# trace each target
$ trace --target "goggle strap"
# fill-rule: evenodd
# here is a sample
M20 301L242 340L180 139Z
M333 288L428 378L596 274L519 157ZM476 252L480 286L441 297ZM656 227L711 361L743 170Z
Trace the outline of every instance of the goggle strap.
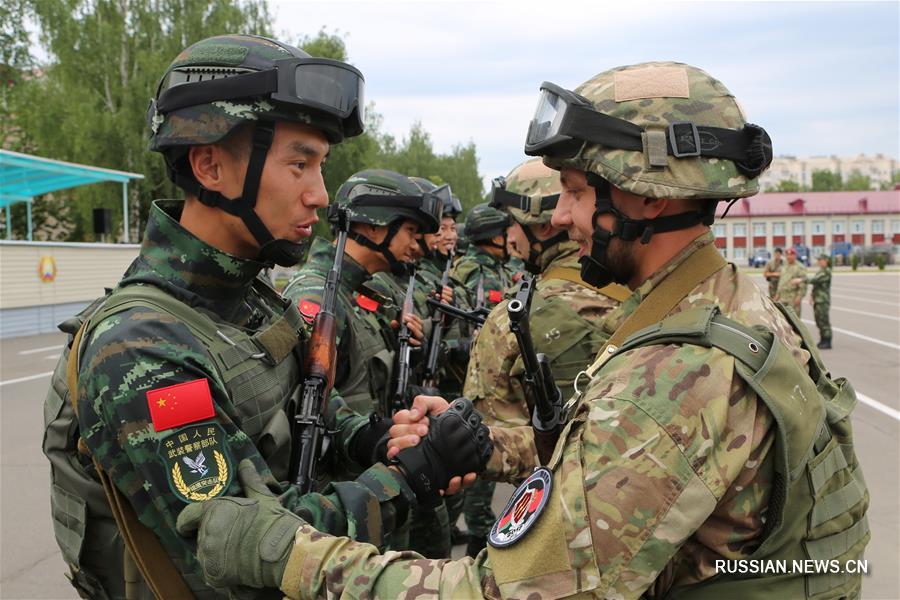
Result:
M535 204L532 197L513 193L501 188L494 188L490 205L494 208L501 209L505 207L518 209L535 216L545 211L554 209L558 203L560 194L555 194L541 197L540 204Z
M179 84L169 88L161 93L157 102L157 112L164 114L187 107L211 103L218 101L226 101L265 95L277 91L277 69L268 70L231 76L225 78Z

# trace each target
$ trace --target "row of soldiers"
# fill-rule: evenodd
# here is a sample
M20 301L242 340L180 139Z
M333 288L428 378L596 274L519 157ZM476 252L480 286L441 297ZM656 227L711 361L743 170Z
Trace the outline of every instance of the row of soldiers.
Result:
M802 317L802 301L806 294L808 284L812 285L810 300L813 306L814 319L820 335L820 340L816 347L820 349L832 349L832 331L830 323L831 280L832 274L830 257L824 253L817 256L818 272L811 274L807 274L805 265L797 259L797 251L790 246L784 253L781 248L776 248L772 258L765 266L763 275L768 283L769 296L774 300L781 302L792 309L798 317ZM786 254L786 263L782 256Z
M330 204L321 170L332 146L364 131L363 75L349 64L310 57L292 46L257 36L229 35L206 39L187 48L168 66L148 110L151 150L162 153L171 178L187 198L153 202L140 253L116 287L60 326L71 335L44 404L44 451L51 463L53 530L75 587L86 598L351 597L730 597L856 597L861 585L858 574L763 574L749 579L717 567L726 560L859 560L869 539L867 490L853 450L850 416L856 397L848 382L832 379L795 314L767 298L716 251L710 229L718 201L753 196L773 154L766 130L747 122L726 86L698 68L667 61L604 70L573 92L545 81L524 149L534 157L494 183L489 205L476 207L465 218L470 247L457 261L453 256L453 223L459 209L449 188L384 170L366 170L347 179ZM460 505L443 501L468 486L470 545L475 558L448 561L450 524ZM491 485L478 479L519 485L501 514L485 532ZM302 264L281 295L259 276L264 268ZM511 299L504 290L516 276L505 264L510 249L521 256L525 270ZM328 215L336 241L308 241L319 214Z

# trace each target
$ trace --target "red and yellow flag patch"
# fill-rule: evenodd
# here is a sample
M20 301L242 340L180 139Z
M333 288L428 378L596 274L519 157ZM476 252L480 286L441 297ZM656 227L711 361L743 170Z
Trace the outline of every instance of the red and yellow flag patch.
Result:
M201 378L192 381L165 387L152 389L146 392L148 405L154 429L158 432L205 419L210 419L216 416L207 379Z

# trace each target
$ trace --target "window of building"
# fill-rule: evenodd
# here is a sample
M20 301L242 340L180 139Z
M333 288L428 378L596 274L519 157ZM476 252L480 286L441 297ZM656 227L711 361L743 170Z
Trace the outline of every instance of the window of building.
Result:
M742 223L734 223L733 226L733 237L746 237L746 224Z
M892 233L896 234L900 234L900 220L893 220L892 219L891 224Z
M824 253L825 253L825 248L822 246L813 246L812 248L811 255L811 259L815 258Z
M742 247L734 247L734 260L741 260L746 259L746 248Z
M773 235L785 235L785 222L773 222L772 226L773 230Z
M801 221L802 222L792 222L792 235L801 236L805 234L805 223Z
M884 234L884 220L873 220L871 224L872 224L872 234Z
M766 223L753 223L753 232L754 236L766 236Z
M720 238L726 236L726 226L723 224L715 224L713 229L715 236Z
M865 222L862 220L853 220L851 223L851 227L852 233L859 234L865 232Z
M846 223L843 221L836 220L832 222L833 227L832 228L832 232L835 234L845 234L845 227Z
M812 234L825 234L825 221L812 221Z

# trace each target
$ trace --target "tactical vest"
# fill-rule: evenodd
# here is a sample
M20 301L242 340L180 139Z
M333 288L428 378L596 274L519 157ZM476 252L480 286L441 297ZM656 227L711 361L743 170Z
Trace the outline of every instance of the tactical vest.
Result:
M347 360L353 359L347 366L347 379L336 387L349 407L358 413L365 415L376 411L382 414L390 414L389 410L394 357L393 341L386 337L375 313L361 307L354 307L355 301L347 299L348 307L347 319L353 347L341 349Z
M82 354L95 326L110 316L136 307L151 308L169 315L188 326L215 366L219 381L227 390L236 412L235 422L251 439L279 480L286 480L291 450L291 431L289 417L295 410L301 374L300 337L302 318L292 303L284 304L275 291L258 278L253 285L254 295L250 300L279 315L271 319L267 327L252 335L204 310L191 308L155 286L136 284L116 289L59 326L70 338L56 367L44 406L45 428L43 450L51 463L51 512L56 540L71 571L69 578L84 598L125 598L124 545L89 456L77 449L80 436L66 381L66 370L72 337L86 320L81 347L74 350ZM198 598L219 597L196 576L185 573L185 579ZM127 597L151 598L149 591L137 575L137 594L130 591Z
M730 598L771 600L777 598L854 598L860 595L861 577L850 573L810 574L791 572L794 560L838 561L842 571L846 562L861 559L870 535L866 517L869 495L853 449L850 414L857 401L854 389L844 378L831 379L808 333L790 310L780 308L810 353L809 372L799 365L783 342L762 328L748 328L719 314L718 307L705 307L679 312L628 337L609 359L633 349L656 344L688 344L719 349L735 359L735 371L767 406L775 420L775 472L761 545L748 559L786 561L788 573L757 575L721 574L700 583L669 589L665 598L715 599ZM549 503L545 514L531 533L502 554L489 547L494 573L502 593L504 584L548 573L571 570L564 529L557 526L563 520L559 498ZM587 411L580 412L566 424L548 467L555 472L572 446L564 441L588 419ZM587 581L599 581L600 573L581 568L579 581L565 579L547 598L576 594ZM636 404L652 414L653 406L643 406L638 398Z

